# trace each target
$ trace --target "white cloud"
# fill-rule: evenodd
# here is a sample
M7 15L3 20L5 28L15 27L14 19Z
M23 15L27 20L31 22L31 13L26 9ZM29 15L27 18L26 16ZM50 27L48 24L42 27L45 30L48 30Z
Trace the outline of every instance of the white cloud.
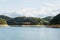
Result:
M20 16L18 15L22 16L35 17L43 17L47 16L56 15L57 11L55 14L54 10L58 10L56 9L60 8L60 5L58 5L51 3L43 3L43 5L39 8L25 8L21 9L17 10L19 9L15 10L14 9L10 10L4 10L0 11L6 13L3 15L7 15L15 17L16 16ZM17 13L14 13L15 12ZM1 12L1 14L2 14L2 13ZM15 16L15 14L16 14L16 15Z
M55 10L57 9L52 9L47 7L48 8L44 8L40 9L39 8L35 9L31 8L27 8L20 10L15 11L18 13L16 14L18 14L30 17L41 17L50 16L48 15L52 16L50 15L55 13L50 13L54 10Z

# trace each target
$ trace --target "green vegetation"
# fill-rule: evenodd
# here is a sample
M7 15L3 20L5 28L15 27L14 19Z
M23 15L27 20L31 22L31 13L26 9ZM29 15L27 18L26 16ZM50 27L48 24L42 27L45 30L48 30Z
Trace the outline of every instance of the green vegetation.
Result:
M5 19L0 21L1 22L5 23L3 24L14 25L48 25L50 20L54 17L49 16L44 18L40 18L30 17L18 17L12 18L7 16L1 15L0 14L0 18L3 19ZM4 20L5 20L5 21L4 22Z
M0 15L0 18L5 19L7 21L13 18L3 15Z
M5 19L0 18L0 25L6 25L7 23Z
M39 18L29 17L18 17L14 18L10 20L9 20L6 22L10 25L43 25L47 23L47 21L43 19Z
M8 24L9 25L19 25L17 26L22 25L48 25L52 27L56 27L54 28L60 27L60 14L57 14L59 15L52 17L54 16L49 16L44 18L40 18L30 17L18 17L12 18L7 16L1 15L0 16L0 25Z
M48 16L44 18L43 19L49 22L49 20L50 22L52 18L53 20L53 16Z
M57 14L59 15L52 17L54 16L49 16L44 18L40 18L30 17L18 17L12 18L7 16L1 15L0 16L0 25L7 25L5 24L12 25L19 25L17 26L22 25L47 25L54 28L59 28L60 26L60 14Z
M60 14L59 14L53 18L50 22L49 24L53 25L58 24L59 26L60 22Z
M47 25L49 22L46 20L42 18L29 17L18 17L12 18L7 16L1 15L0 14L0 18L7 20L4 22L4 20L2 20L3 22L8 24L9 25ZM47 19L47 18L46 17L46 19Z

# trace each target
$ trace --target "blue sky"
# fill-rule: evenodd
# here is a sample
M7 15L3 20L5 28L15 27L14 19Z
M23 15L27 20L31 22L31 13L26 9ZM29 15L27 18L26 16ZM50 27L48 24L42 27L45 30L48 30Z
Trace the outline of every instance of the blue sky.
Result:
M0 0L0 14L3 15L11 16L12 17L21 16L34 17L42 17L49 16L53 16L59 13L60 11L60 0Z

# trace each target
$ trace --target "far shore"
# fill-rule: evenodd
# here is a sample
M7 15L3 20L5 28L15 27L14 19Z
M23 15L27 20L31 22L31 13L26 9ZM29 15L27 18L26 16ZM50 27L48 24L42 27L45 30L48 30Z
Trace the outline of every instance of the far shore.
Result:
M60 28L60 25L11 25L3 24L5 25L0 25L0 27L10 27L8 26L17 27L35 27L46 28Z
M45 25L11 25L9 26L16 27L20 27L18 26L25 27L43 27L44 29Z
M9 25L15 27L17 26L18 28L19 26L24 27L35 27L46 28L60 28L60 25Z
M25 27L37 27L46 26L44 25L10 25L8 26L13 26L13 27L15 26L20 27L18 26Z
M52 28L60 28L60 25L58 24L54 24L56 25L47 25L50 26Z

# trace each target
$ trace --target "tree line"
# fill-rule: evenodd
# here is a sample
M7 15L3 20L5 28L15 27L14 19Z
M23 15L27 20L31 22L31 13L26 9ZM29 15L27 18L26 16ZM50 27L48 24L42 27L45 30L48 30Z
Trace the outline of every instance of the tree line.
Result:
M0 15L0 18L6 20L5 21L6 24L7 23L9 25L48 25L50 20L51 20L52 17L51 16L43 18L39 18L31 17L18 17L12 18L4 15ZM3 20L2 21L4 22Z

